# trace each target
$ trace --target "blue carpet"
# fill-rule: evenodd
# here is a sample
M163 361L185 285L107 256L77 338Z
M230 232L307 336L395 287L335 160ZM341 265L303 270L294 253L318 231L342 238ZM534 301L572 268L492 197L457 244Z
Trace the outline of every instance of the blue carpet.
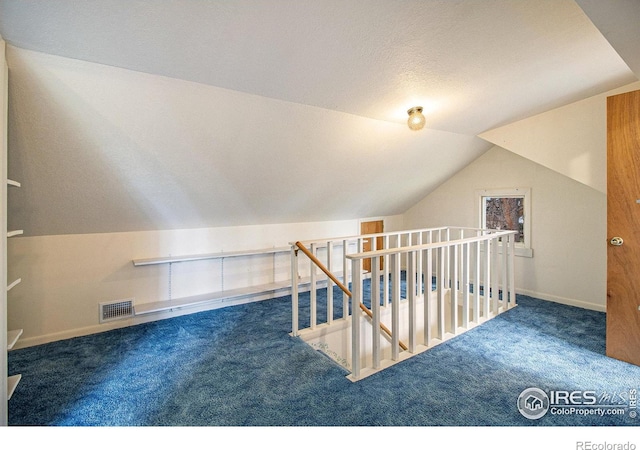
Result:
M518 295L519 306L482 325L435 348L354 384L346 379L346 371L289 333L291 329L291 297L287 297L209 311L14 351L9 353L9 372L24 375L9 405L9 425L94 426L586 426L639 425L640 419L631 419L628 407L624 415L547 414L538 420L526 419L517 409L517 398L525 388L536 387L544 391L594 391L599 402L624 404L631 389L640 389L640 368L605 356L605 314ZM301 303L308 303L308 293L301 296Z

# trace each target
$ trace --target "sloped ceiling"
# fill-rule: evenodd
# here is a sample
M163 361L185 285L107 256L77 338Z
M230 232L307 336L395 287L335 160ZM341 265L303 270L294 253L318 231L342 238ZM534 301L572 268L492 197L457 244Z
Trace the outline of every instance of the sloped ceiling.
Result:
M605 194L607 190L607 97L640 89L640 81L527 118L481 133L480 137L501 147L586 185Z
M33 235L100 232L344 219L401 213L489 148L479 133L634 82L636 77L574 0L398 1L381 0L333 1L282 0L256 1L48 1L0 0L0 33L9 45L10 89L10 176L22 180L24 188L12 193L10 217ZM427 129L414 133L405 126L407 108L422 104L427 112Z
M605 2L598 0L577 0L578 4L584 11L633 72L638 76L640 76L640 35L640 28L638 24L640 20L640 2L633 0L609 0Z
M606 175L607 171L606 150L607 129L606 118L606 98L609 96L640 89L640 83L636 82L588 98L481 133L480 137L606 194ZM640 46L640 1L612 0L605 2L597 0L577 0L579 4L636 75L640 75L640 54L637 50Z

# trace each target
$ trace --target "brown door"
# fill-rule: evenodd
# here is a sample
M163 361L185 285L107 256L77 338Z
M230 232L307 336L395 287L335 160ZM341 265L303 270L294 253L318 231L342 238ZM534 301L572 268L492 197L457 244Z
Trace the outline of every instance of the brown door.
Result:
M362 222L361 225L361 234L365 235L370 234L383 233L383 220L378 221ZM372 251L372 238L364 239L363 246L363 251ZM363 269L366 273L371 271L371 259L363 259ZM376 240L376 249L383 249L383 238L379 236ZM380 258L380 267L382 270L383 264L383 260L384 259Z
M635 91L607 98L607 228L608 236L607 271L606 355L640 366L640 91Z

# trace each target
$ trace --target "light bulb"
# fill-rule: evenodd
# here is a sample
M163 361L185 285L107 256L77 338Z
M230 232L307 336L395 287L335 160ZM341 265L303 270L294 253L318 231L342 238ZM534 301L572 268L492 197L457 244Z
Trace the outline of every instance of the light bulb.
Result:
M425 118L423 114L422 115L423 108L419 106L418 107L414 107L408 110L409 117L407 122L410 129L413 130L419 130L423 128L425 124Z

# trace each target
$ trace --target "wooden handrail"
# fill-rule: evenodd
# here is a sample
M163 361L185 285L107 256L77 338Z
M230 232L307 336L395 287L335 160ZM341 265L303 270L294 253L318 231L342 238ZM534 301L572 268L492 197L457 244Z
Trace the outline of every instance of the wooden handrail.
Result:
M298 248L312 261L348 296L353 299L352 294L346 286L342 283L326 268L322 262L299 241L294 244ZM364 311L373 320L373 313L363 304L359 302L360 309ZM380 323L380 327L390 338L392 335L391 331L382 323ZM407 350L409 348L401 341L399 341L399 345L403 350Z

